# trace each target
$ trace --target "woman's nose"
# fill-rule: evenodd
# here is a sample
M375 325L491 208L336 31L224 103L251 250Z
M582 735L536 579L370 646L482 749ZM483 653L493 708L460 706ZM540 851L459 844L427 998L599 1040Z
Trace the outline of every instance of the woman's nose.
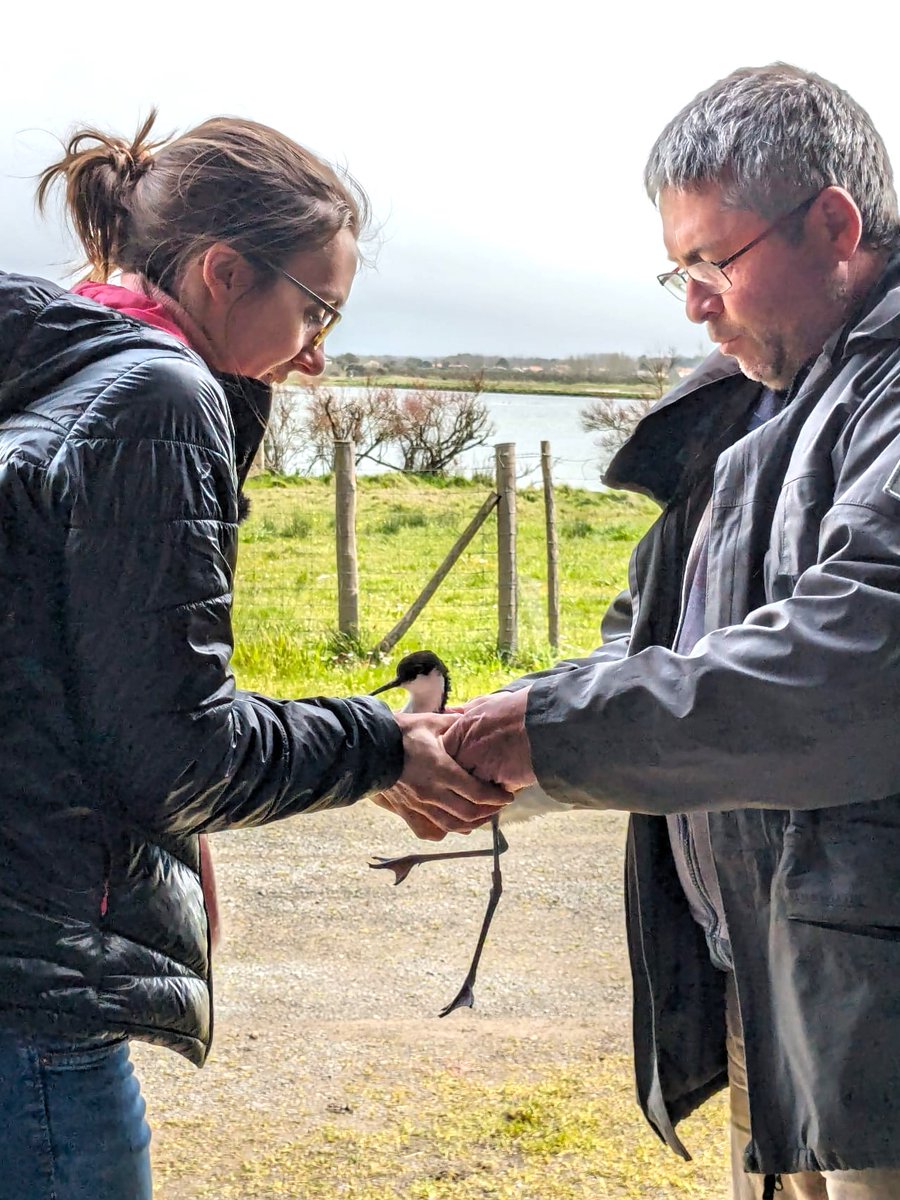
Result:
M320 376L325 370L325 353L323 344L316 346L311 344L304 347L292 361L292 369L310 377Z
M723 310L722 294L711 291L708 286L700 283L688 276L687 281L686 308L686 314L693 323L702 323L712 317L720 315Z

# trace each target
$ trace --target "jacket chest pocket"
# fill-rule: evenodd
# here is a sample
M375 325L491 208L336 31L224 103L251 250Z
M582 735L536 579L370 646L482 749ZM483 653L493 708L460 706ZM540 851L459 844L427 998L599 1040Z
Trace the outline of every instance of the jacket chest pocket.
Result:
M817 562L821 523L833 502L833 479L822 472L803 475L792 479L783 485L773 518L769 548L766 555L765 570L767 593L772 599L781 599L792 592L800 575Z

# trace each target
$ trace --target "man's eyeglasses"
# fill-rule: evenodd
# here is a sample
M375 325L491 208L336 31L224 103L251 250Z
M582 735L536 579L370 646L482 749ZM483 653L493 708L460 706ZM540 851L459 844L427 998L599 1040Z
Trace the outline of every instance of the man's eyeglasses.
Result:
M717 262L711 262L700 260L685 267L672 270L657 276L658 281L667 291L678 299L684 301L687 295L687 280L692 279L712 294L721 294L729 290L732 285L724 269L761 242L790 218L808 211L818 196L817 192L789 211L785 213L748 243L731 255Z
M311 289L282 268L275 268L317 305L321 311L308 318L311 324L319 327L312 340L312 347L317 348L321 345L325 338L341 319L342 315L339 309L330 304L319 296Z

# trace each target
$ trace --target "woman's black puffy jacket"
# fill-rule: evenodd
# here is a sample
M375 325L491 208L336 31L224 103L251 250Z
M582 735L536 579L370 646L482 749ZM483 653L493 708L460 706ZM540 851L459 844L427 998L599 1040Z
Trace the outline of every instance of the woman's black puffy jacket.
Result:
M66 1036L124 1033L172 1047L201 1064L208 1050L211 1024L207 927L199 875L197 833L266 823L295 813L345 805L396 780L403 760L399 730L388 709L370 698L279 701L237 690L230 669L232 584L236 550L239 483L262 432L252 406L269 401L261 385L215 378L195 354L162 332L39 280L0 275L0 1026Z

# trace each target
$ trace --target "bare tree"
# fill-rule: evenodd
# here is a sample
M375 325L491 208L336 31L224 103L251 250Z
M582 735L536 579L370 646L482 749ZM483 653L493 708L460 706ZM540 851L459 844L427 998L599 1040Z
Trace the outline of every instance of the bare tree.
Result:
M334 441L354 441L356 463L366 459L390 469L421 473L443 474L464 451L484 444L494 432L482 394L483 380L476 378L472 392L447 392L436 389L413 389L406 391L377 385L370 380L361 388L348 389L310 386L300 392L285 389L274 397L269 429L266 436L266 468L282 473L290 469L331 471L334 466Z
M478 380L474 389L468 392L449 392L427 389L416 389L395 398L391 440L399 450L404 472L443 474L464 451L485 444L494 431Z
M658 401L654 398L634 398L630 399L602 399L593 401L579 412L582 428L587 432L596 432L600 435L595 440L595 445L607 454L612 454L624 443L634 430L639 421L651 410Z
M297 467L297 457L305 442L303 409L295 392L288 388L278 387L273 390L271 410L263 442L263 468L277 474L286 474Z
M642 357L639 361L639 372L648 379L653 389L653 394L656 399L660 399L670 387L671 375L677 360L677 354L673 346L664 351L658 351L652 355Z
M308 469L333 470L334 442L352 440L355 446L355 459L358 464L365 457L381 463L380 452L388 446L394 426L394 389L378 386L370 380L359 390L351 394L345 390L314 386L306 389L306 401L303 413L302 436L307 451Z
M593 401L580 411L580 422L585 431L599 433L594 444L607 455L614 453L630 436L641 419L650 411L669 388L673 369L677 361L675 348L671 347L664 352L660 351L653 355L641 357L638 364L639 373L642 378L649 381L652 391L652 396L640 398L600 399Z

